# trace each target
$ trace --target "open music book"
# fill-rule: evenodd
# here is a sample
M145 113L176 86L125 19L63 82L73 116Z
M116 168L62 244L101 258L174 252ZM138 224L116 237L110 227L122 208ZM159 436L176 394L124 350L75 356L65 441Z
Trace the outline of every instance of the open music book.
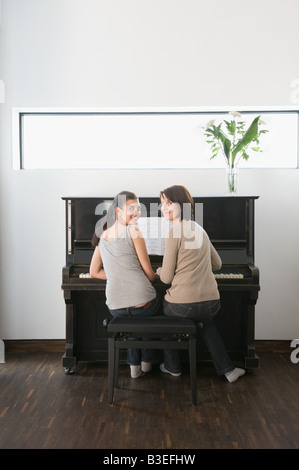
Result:
M140 217L138 221L138 226L144 237L148 253L148 254L153 255L159 255L163 256L165 249L165 239L167 236L169 231L172 226L171 222L167 221L164 217Z

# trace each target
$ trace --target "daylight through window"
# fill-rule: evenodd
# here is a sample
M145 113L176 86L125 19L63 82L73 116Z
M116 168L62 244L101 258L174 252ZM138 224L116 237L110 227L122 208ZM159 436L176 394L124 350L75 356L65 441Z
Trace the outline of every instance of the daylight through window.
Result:
M34 112L18 111L15 123L17 137L15 163L14 167L25 169L159 169L167 168L174 169L225 168L224 156L211 159L211 151L204 135L204 128L209 121L214 119L216 123L228 118L227 112L125 112ZM260 138L262 152L251 152L248 162L240 160L239 168L298 168L298 111L268 111L242 112L242 120L250 123L254 117L260 115L268 132Z

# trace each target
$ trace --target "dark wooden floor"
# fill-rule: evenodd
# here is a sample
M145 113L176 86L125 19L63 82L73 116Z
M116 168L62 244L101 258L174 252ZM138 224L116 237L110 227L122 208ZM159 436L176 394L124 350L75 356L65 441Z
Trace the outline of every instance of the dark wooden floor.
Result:
M163 374L156 368L149 374L137 380L130 379L127 365L120 366L120 388L115 391L115 404L107 405L107 364L84 364L79 366L74 375L64 375L61 352L41 352L31 353L7 352L4 364L0 364L0 449L7 449L294 449L299 448L299 364L292 364L288 351L260 347L259 355L261 362L261 367L233 384L217 376L212 365L208 363L198 364L198 406L192 406L188 369L178 378Z

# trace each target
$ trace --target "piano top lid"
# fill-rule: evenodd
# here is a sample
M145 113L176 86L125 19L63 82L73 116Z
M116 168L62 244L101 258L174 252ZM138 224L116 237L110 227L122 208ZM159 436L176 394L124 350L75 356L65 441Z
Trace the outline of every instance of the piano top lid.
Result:
M218 196L193 196L193 198L200 199L218 199L216 198L225 199L257 199L261 196L231 196L222 195ZM68 196L70 197L64 196L60 198L63 200L76 200L80 199L80 200L84 199L99 200L113 200L115 196L115 195L111 196L106 196L108 197L100 196ZM139 196L137 195L139 199L151 199L155 198L159 199L159 196Z

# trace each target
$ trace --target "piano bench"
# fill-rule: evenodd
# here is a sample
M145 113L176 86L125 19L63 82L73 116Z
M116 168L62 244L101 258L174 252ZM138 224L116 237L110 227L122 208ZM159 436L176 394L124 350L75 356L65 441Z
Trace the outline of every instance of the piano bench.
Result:
M119 349L182 349L189 350L189 361L192 396L192 404L196 406L197 398L196 369L196 342L197 328L196 323L188 319L160 316L154 316L152 317L133 318L123 317L114 317L108 324L108 320L104 320L103 324L106 326L109 335L108 342L108 402L112 404L114 395L114 388L118 386ZM128 338L141 338L136 340Z

